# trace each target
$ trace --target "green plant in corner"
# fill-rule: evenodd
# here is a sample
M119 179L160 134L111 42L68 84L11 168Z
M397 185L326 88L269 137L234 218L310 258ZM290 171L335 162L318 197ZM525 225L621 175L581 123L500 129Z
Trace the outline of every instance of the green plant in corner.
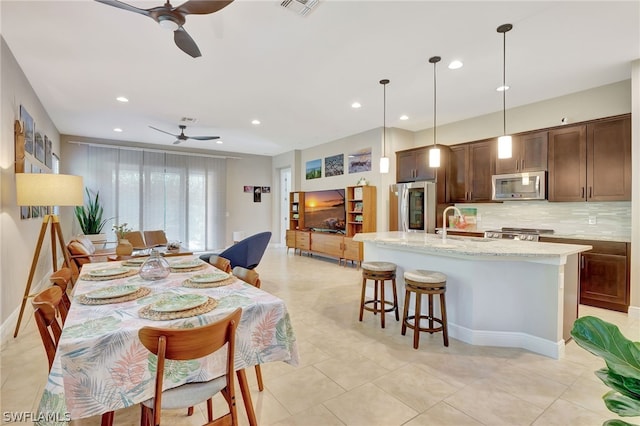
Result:
M623 417L640 416L640 342L633 342L624 337L617 326L592 316L580 317L575 321L571 334L578 345L597 356L604 359L607 367L595 372L596 376L613 390L606 393L603 397L605 404L609 410ZM619 419L605 421L604 426L628 426L632 424Z
M88 199L86 206L75 206L75 215L80 225L81 229L85 235L100 234L103 228L109 219L102 219L103 213L103 207L100 202L99 195L99 191L95 192L95 197L92 196L88 188L85 188Z

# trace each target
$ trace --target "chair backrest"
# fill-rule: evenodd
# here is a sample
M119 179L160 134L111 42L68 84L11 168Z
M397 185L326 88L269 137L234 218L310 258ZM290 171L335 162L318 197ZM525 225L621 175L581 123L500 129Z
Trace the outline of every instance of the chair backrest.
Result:
M141 231L132 231L125 233L125 234L124 238L128 240L132 245L134 249L142 249L146 248L146 245L145 240Z
M164 230L155 230L151 231L144 231L144 239L147 247L162 246L167 245L168 241Z
M63 324L66 321L67 313L71 306L70 300L67 294L67 288L70 283L72 283L72 272L70 268L63 267L50 275L49 279L52 285L56 286L60 288L62 293L61 304L64 305L64 309L60 309L60 312L62 319Z
M72 265L71 266L74 277L77 277L83 264L91 262L91 255L95 254L95 247L91 241L84 235L77 235L72 238L67 245L67 247Z
M67 309L61 304L62 294L62 290L57 286L53 286L46 289L34 296L31 303L35 310L35 319L47 356L49 364L49 370L51 370L56 350L61 334L64 321L59 322L57 318L57 314L59 310Z
M229 260L223 257L216 255L211 255L207 260L210 264L219 269L225 272L230 273L232 272L231 264Z
M144 327L139 330L139 338L142 344L151 352L157 355L155 396L153 412L154 416L154 424L159 424L164 372L165 359L176 360L189 360L201 358L214 352L228 343L227 360L227 385L231 398L235 398L234 381L235 332L241 317L242 309L239 308L227 316L215 322L201 327L176 329L151 327Z
M247 283L256 287L259 288L261 287L261 282L258 273L254 270L247 269L240 266L236 266L233 270L233 275Z
M247 269L254 269L259 263L267 247L272 234L268 230L248 237L242 240L218 254L218 255L228 259L231 263L231 267L241 266Z

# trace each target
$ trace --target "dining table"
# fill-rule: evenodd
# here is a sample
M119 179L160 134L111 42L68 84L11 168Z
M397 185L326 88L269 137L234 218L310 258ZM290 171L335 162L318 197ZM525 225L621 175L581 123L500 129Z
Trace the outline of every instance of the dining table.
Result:
M143 327L185 328L205 325L220 319L241 307L242 315L236 333L235 368L249 423L257 424L244 369L260 364L281 361L297 367L299 360L297 343L287 308L283 300L218 269L194 256L181 256L169 260L170 272L166 278L145 281L138 273L144 258L85 264L73 289L71 306L59 342L51 370L39 405L36 425L64 425L73 420L113 412L117 422L117 410L138 404L154 396L156 357L143 346L138 337L138 331ZM164 390L187 383L209 381L226 373L226 348L222 349L206 357L188 361L173 361L166 366Z

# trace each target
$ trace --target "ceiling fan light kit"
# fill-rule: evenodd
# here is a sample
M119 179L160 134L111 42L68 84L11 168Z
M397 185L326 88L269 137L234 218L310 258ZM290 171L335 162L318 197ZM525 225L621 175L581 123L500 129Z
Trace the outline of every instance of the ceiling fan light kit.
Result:
M230 4L234 0L214 1L190 0L177 7L173 7L168 0L164 5L147 9L142 9L117 0L94 0L98 2L121 9L147 16L153 19L163 28L169 30L174 31L174 41L178 48L194 58L201 56L201 52L195 42L183 27L186 21L186 15L193 14L210 14L218 11Z

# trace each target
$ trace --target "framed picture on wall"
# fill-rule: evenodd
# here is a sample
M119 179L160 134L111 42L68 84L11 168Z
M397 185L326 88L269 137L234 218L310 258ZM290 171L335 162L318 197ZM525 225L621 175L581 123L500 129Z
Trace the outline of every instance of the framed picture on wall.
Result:
M258 186L254 186L253 192L254 196L254 202L261 202L261 191L262 187Z
M371 171L371 148L365 148L349 154L349 173L357 173L362 172Z
M332 156L328 157L325 157L324 163L325 165L325 177L328 177L342 175L344 174L344 154L340 154Z
M29 114L22 104L20 107L20 119L23 123L23 127L25 143L25 152L26 152L32 155L34 154L34 123L33 119Z
M306 161L306 171L305 176L307 180L312 179L320 178L322 176L322 172L321 159L315 159L317 160Z
M46 167L51 168L52 166L52 142L45 134L44 139L44 143L45 153L44 162Z
M45 162L45 150L44 139L42 135L38 132L36 132L35 135L34 155L38 161L39 161L44 164Z

